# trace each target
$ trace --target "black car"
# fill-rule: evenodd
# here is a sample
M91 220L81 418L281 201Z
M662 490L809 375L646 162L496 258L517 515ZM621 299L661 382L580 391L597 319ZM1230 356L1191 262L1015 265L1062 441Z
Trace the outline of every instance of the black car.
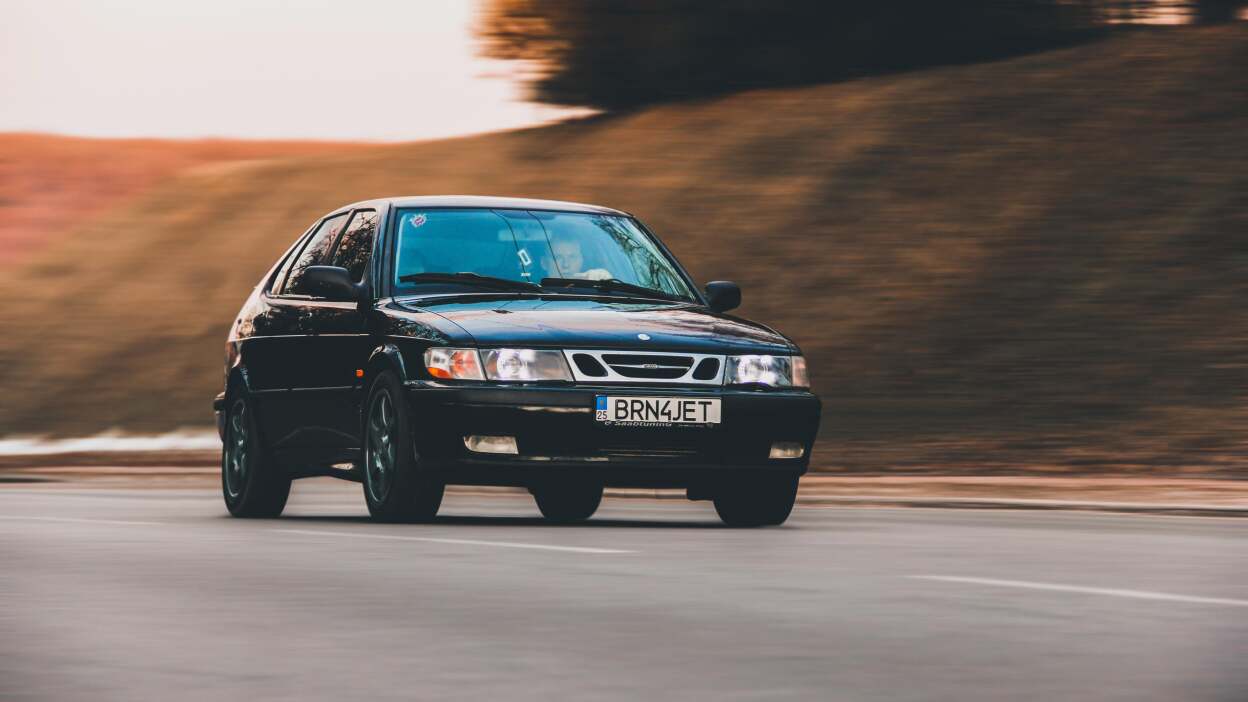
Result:
M686 489L689 499L711 499L725 523L742 526L775 525L787 520L820 423L820 400L810 392L805 361L792 341L765 326L724 314L740 304L740 290L731 282L710 282L702 292L662 243L633 216L610 208L562 202L488 197L446 196L377 199L341 207L312 225L266 274L239 312L226 344L225 387L214 403L223 443L222 478L225 503L234 516L276 516L282 512L293 478L329 475L362 482L369 511L375 518L405 522L433 518L447 484L519 486L529 489L546 519L568 522L587 519L598 509L604 486Z

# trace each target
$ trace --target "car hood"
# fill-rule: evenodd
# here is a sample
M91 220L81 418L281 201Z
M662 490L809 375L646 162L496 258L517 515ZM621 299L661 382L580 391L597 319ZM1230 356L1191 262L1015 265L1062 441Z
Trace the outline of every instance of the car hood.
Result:
M482 346L512 345L541 347L618 348L724 353L789 353L796 349L788 339L763 325L727 315L713 313L700 306L665 303L646 303L598 298L555 299L551 298L469 298L459 296L446 298L427 298L398 300L402 306L434 313L454 323Z

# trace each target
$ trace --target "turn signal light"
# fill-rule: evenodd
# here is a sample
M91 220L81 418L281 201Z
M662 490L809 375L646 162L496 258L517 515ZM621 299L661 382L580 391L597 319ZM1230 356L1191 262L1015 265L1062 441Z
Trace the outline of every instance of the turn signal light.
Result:
M470 380L485 380L477 349L429 348L424 355L425 364L428 371L433 377L443 379Z

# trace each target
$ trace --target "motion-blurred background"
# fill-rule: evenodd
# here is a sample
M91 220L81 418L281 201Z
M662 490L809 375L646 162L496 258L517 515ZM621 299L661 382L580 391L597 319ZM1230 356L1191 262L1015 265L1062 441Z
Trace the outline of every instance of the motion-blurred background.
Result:
M699 280L736 279L744 288L743 315L777 326L803 346L826 409L816 470L984 473L1070 472L1248 476L1248 21L1242 3L1229 0L873 0L660 0L304 3L6 0L0 14L0 435L86 436L113 429L141 435L210 427L227 325L264 270L318 215L352 200L400 194L489 194L589 201L632 211L655 228Z

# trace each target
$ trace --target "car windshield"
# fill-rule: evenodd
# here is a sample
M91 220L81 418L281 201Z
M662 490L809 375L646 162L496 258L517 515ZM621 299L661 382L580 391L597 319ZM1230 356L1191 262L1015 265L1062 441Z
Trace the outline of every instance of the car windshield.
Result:
M637 223L628 217L599 214L495 209L423 209L401 209L398 214L398 229L394 283L399 294L443 288L485 287L471 276L460 276L458 280L424 274L472 273L477 276L538 284L547 279L566 279L550 289L576 289L575 280L621 282L628 285L586 284L586 290L636 296L625 288L632 286L654 292L656 297L693 301L697 299L671 262Z

